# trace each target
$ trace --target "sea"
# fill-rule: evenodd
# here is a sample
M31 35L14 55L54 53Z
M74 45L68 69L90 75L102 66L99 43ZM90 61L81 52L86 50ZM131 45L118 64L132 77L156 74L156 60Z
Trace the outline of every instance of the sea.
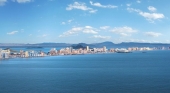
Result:
M170 50L160 50L158 51L149 51L143 52L141 51L129 53L111 53L95 54L77 55L55 56L42 57L32 58L19 58L4 60L0 60L0 93L170 93Z

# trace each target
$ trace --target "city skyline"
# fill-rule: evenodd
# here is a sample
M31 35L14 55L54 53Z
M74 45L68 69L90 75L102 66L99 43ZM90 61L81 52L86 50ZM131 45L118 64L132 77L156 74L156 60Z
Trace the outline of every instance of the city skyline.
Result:
M170 14L168 11L170 1L166 0L107 0L109 1L98 0L45 0L0 0L0 21L1 19L0 25L1 25L0 29L1 33L0 35L1 39L0 38L0 43L34 43L51 42L62 43L60 42L69 43L78 43L82 42L87 43L94 43L99 42L110 41L114 43L127 42L138 42L161 43L170 43L170 39L168 35L170 35Z

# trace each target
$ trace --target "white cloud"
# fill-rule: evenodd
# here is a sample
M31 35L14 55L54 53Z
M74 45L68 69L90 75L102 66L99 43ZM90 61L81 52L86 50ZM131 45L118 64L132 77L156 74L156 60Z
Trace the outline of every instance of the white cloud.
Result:
M70 24L73 20L74 19L71 19L65 22L61 22L62 25Z
M32 34L29 34L29 36L32 36Z
M166 43L170 43L170 40L166 40Z
M95 38L104 39L110 39L112 37L110 36L103 36L99 35L95 35L91 38Z
M128 8L126 9L130 12L141 12L141 10L132 8Z
M138 3L141 3L141 1L139 0L135 1Z
M80 27L76 27L72 28L72 29L65 32L61 35L58 37L65 37L76 34L82 30L84 28Z
M48 35L47 34L43 34L42 37L47 37Z
M161 19L165 17L164 14L160 13L154 13L144 12L138 9L131 8L127 8L128 11L133 12L133 11L138 13L138 14L142 16L152 23L154 23L154 19L155 20Z
M67 23L63 22L60 24L64 25Z
M163 34L160 33L152 32L145 32L145 35L153 37L158 37Z
M109 26L103 26L101 27L100 28L100 29L105 30L109 29L111 27Z
M13 35L19 32L17 31L13 31L6 34L11 35Z
M123 27L115 27L115 28L111 30L111 32L118 33L133 33L138 31L131 28L132 27L125 26Z
M119 6L109 5L103 5L98 2L94 3L91 1L90 0L90 4L93 6L95 6L105 8L117 8Z
M23 33L25 32L24 29L21 29L20 32Z
M67 8L66 6L66 10L70 10L77 9L85 11L89 11L90 13L94 13L98 11L93 9L94 8L87 7L85 3L75 2L73 3L75 4L69 4Z
M99 32L95 31L95 29L93 27L89 26L85 26L84 30L83 28L83 33L96 34Z
M13 0L14 3L15 1L19 3L27 3L35 0Z
M92 33L90 34L95 34L99 33L91 29L85 29L84 28L83 33L90 33L88 34Z
M58 37L66 37L71 35L75 35L79 33L93 34L97 34L98 32L96 31L98 30L90 26L86 26L84 27L73 27L72 29L65 32L61 35Z
M50 35L48 34L43 34L36 37L44 38ZM32 36L32 34L29 35Z
M148 10L152 12L156 12L157 10L155 7L151 6L150 7L149 5Z
M90 26L85 26L83 30L83 33L93 34L97 34L98 32L97 33L98 30Z
M164 18L164 14L158 13L152 13L144 12L140 12L139 14L149 20L154 20Z
M133 33L137 32L138 31L131 28L132 27L125 26L123 27L115 27L114 29L110 30L112 32L118 34L122 36L129 36Z
M86 29L92 29L94 27L89 26L85 26Z
M24 3L28 3L33 1L35 0L12 0L13 2Z
M125 33L121 32L123 33L118 33L122 36L131 36L131 34Z
M96 13L97 11L98 10L93 10L95 9L88 11L91 13Z
M70 23L74 20L69 19L71 20L68 20L68 23Z
M0 6L6 5L4 4L8 1L6 0L0 0Z
M126 4L126 6L130 7L132 5L130 4Z

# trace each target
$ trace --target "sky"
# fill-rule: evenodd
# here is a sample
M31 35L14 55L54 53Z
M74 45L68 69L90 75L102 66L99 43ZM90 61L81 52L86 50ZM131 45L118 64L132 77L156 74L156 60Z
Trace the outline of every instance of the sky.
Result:
M170 0L0 0L0 43L42 43L46 42L65 43L97 43L106 41L110 41L114 43L129 42L138 42L161 43L170 43L170 11L169 13Z

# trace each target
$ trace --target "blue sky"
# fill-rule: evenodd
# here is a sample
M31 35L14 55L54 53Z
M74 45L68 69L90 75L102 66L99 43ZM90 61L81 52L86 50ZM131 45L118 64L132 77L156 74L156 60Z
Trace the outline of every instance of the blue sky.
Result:
M69 43L78 43L82 42L87 43L95 43L99 42L110 41L114 43L127 42L148 42L153 43L157 42L166 43L170 43L170 14L169 10L170 0L0 0L0 43L36 43L51 42L62 43L60 42Z

